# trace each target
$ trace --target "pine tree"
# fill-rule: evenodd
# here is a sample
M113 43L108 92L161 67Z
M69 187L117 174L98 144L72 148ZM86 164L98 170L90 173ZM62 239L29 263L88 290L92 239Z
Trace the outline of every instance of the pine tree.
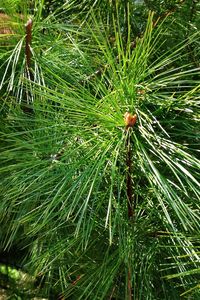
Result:
M179 299L181 295L189 299L199 299L199 181L198 141L199 105L199 32L196 26L198 5L194 1L171 3L163 10L157 1L157 11L146 13L152 4L150 0L138 5L132 1L100 1L92 2L70 1L55 9L53 3L48 16L44 10L46 4L37 0L35 6L22 8L19 2L13 1L13 12L10 6L6 13L18 21L1 50L2 93L1 142L1 191L2 199L0 203L1 223L1 251L7 252L16 247L21 255L14 255L14 261L40 281L46 282L40 291L51 298L82 299L142 299ZM181 14L190 6L192 17L181 24ZM135 15L139 23L135 24Z

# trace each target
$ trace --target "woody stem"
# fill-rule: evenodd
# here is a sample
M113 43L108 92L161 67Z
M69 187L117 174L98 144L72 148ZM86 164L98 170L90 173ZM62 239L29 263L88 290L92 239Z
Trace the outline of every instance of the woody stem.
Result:
M32 32L32 29L33 23L32 19L29 19L26 24L25 27L26 32L25 45L25 57L26 63L25 76L28 80L33 81L34 79L33 73L31 69L31 59L32 55L31 50ZM25 91L25 97L23 100L22 98L21 107L25 114L26 113L32 114L33 112L33 111L32 107L28 106L32 101L33 96L32 95L30 88L28 86L28 82Z
M127 131L126 150L126 167L127 171L126 176L126 182L127 198L128 216L129 220L130 219L134 216L133 203L134 199L133 198L132 184L131 179L132 161L131 157L131 153L130 134L131 128L127 128L128 132ZM132 286L131 273L130 262L128 263L127 286L127 290L128 300L132 300Z
M129 127L127 135L126 148L126 167L127 171L126 178L126 186L127 196L128 216L129 218L133 217L134 213L133 206L133 200L134 202L133 195L131 177L132 164L131 153L130 136L130 129Z
M30 77L32 77L31 68L31 49L30 47L32 39L32 29L33 21L30 19L29 19L26 25L26 40L25 49L26 63L27 73L27 77L31 79Z

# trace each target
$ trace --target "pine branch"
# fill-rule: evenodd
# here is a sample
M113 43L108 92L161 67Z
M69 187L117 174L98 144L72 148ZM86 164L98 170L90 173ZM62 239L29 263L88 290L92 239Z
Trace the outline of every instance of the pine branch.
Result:
M25 51L26 61L26 65L27 77L31 79L32 81L33 75L31 71L31 50L32 34L32 27L33 23L32 19L29 19L26 24L25 26L26 28L26 38Z
M134 200L132 188L132 180L131 176L132 172L132 165L131 148L130 139L131 133L129 129L130 129L135 125L137 118L137 116L136 115L132 115L128 112L126 112L124 116L124 120L126 125L127 136L126 147L126 163L127 173L126 186L128 201L128 217L131 218L134 216L134 210L133 208L134 204Z
M26 24L25 26L26 30L25 50L26 66L26 68L25 75L28 80L33 81L34 78L33 75L31 68L31 58L32 56L31 51L32 33L32 29L33 23L32 19L29 19ZM31 102L30 99L32 98L31 91L27 89L26 90L26 103L22 103L22 111L23 109L24 113L28 113L32 114L33 113L33 109L32 108L27 106L27 103Z

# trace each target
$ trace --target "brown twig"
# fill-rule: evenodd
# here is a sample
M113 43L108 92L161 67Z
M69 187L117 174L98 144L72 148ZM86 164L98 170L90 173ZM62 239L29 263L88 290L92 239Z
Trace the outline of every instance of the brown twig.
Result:
M26 70L25 68L25 77L29 80L33 81L34 77L31 68L31 58L32 56L31 51L32 33L32 29L33 23L32 19L29 19L26 24L25 27L26 31L25 48ZM27 98L23 100L25 101L22 101L21 107L25 114L26 113L32 114L33 112L33 111L32 107L28 106L29 103L32 102L32 96L31 92L27 87L25 91L26 97Z
M137 120L137 114L133 115L128 112L126 112L124 116L125 126L126 124L125 131L127 133L126 142L126 186L127 200L128 214L128 218L129 220L133 218L134 216L134 198L132 186L132 175L131 177L132 171L132 165L131 144L131 131ZM128 264L128 271L127 286L128 300L132 300L132 288L131 271L129 263Z
M128 216L129 218L133 217L134 214L133 209L133 200L134 202L132 190L131 175L132 164L131 155L130 137L130 133L128 131L128 135L126 145L127 152L126 161L127 172L126 185L127 194L128 202Z
M132 165L131 148L130 137L131 131L130 133L131 128L135 125L137 119L137 115L132 115L128 112L126 112L124 116L124 120L125 122L127 135L126 146L126 164L127 172L126 185L126 189L128 201L127 205L128 207L128 217L131 218L134 216L134 207L133 209L134 204L134 200L132 188L132 180L131 176L132 170Z
M31 79L32 79L31 64L31 49L32 33L32 27L33 23L32 19L29 19L26 24L25 26L26 28L26 38L25 51L26 61L26 65L27 77Z

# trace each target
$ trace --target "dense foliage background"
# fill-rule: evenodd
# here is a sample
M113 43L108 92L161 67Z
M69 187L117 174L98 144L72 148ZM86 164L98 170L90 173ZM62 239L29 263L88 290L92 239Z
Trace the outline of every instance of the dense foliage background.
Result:
M102 1L38 1L2 0L0 10L0 86L1 108L0 127L1 133L0 162L1 191L0 212L0 286L6 293L5 299L31 299L36 296L51 299L153 299L200 299L199 285L200 273L199 157L200 41L200 3L194 0Z

